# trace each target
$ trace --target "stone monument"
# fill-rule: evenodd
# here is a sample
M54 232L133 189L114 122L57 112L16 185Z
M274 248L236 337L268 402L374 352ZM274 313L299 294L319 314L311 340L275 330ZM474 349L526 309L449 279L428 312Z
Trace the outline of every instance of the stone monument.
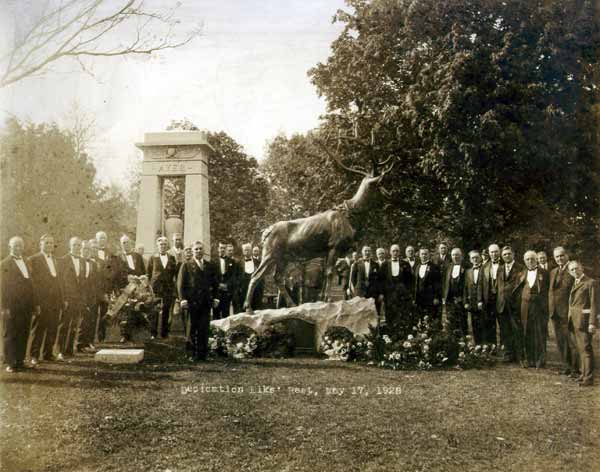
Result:
M208 142L206 132L202 131L167 131L159 132L145 133L143 142L135 144L143 153L142 172L137 221L136 244L144 246L146 256L156 252L156 237L164 232L163 189L163 179L173 177L185 177L185 212L183 238L186 245L200 239L204 244L206 253L210 255L210 235L208 173L208 159L213 149Z

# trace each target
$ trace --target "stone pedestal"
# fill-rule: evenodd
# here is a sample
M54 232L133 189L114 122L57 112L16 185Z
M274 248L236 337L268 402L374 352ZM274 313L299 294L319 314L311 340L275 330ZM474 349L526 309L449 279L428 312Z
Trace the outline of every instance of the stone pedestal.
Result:
M298 320L314 325L313 343L315 350L319 349L322 336L330 326L342 326L348 328L352 333L365 335L370 333L369 326L377 326L378 322L374 299L367 299L356 297L351 300L328 303L322 302L308 303L292 308L269 309L256 311L253 315L243 314L234 315L224 319L211 321L211 325L226 331L233 327L241 324L250 327L260 334L272 323L294 320Z
M212 148L208 143L206 133L202 131L166 131L168 132L145 133L143 142L135 144L143 153L142 171L137 222L136 244L144 246L146 255L152 255L156 250L156 237L163 234L162 178L185 176L185 203L184 244L190 244L197 240L204 242L206 254L210 254L210 233L208 179L208 161Z

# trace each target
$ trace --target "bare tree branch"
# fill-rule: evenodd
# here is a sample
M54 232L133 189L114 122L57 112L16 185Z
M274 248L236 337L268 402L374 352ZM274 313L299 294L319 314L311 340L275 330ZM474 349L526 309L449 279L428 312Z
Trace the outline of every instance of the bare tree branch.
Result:
M155 52L184 46L202 33L199 26L178 37L174 33L181 28L180 22L173 17L175 9L165 12L145 11L143 0L123 0L115 6L108 0L72 0L68 1L48 0L52 7L49 11L44 10L28 29L20 37L16 30L13 45L9 51L4 51L0 56L0 87L4 87L34 75L42 74L48 71L50 65L64 58L76 59L84 71L90 72L81 59L87 57L109 57L131 55L147 55Z

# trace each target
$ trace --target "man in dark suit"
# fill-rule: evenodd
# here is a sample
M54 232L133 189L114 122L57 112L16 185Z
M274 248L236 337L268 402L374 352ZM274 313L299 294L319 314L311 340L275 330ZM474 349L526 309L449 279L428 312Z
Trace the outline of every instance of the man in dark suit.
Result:
M362 250L362 259L355 264L353 271L355 294L360 297L367 298L374 298L377 312L380 316L382 297L381 282L379 265L371 259L371 248L365 245Z
M118 282L118 288L124 288L128 283L128 275L140 276L146 273L145 265L142 257L137 252L133 251L133 246L129 236L123 235L120 239L122 252L120 256L120 271Z
M238 295L240 290L240 277L241 277L239 261L235 258L234 251L234 245L228 242L226 249L226 255L232 264L233 269L233 273L231 277L230 286L230 292L231 300L230 305L232 306L234 314L239 313L243 311L243 302L241 303ZM228 308L228 315L230 312Z
M448 254L448 246L445 242L441 242L438 247L438 253L434 255L433 259L433 263L439 266L441 275L443 275L446 273L446 269L452 264L451 255Z
M258 266L252 256L252 247L250 243L246 243L242 245L242 251L243 257L239 264L238 270L239 276L239 280L238 291L236 295L238 299L235 306L242 306L247 292L250 280L252 276L258 267ZM256 298L256 292L255 290L251 303L252 309L257 309L258 301Z
M503 246L502 253L503 265L497 270L497 281L496 314L500 331L500 342L504 346L503 361L508 363L516 361L515 346L515 333L518 329L519 324L516 321L517 315L512 297L513 291L523 267L515 261L513 251L510 246Z
M32 256L28 260L34 291L35 316L33 322L33 339L31 345L31 364L35 366L40 359L50 360L54 358L54 349L61 312L64 307L64 302L58 262L54 255L55 244L53 236L46 234L40 238L40 252Z
M544 251L538 251L537 254L538 266L543 269L550 273L550 272L552 268L548 259L547 253Z
M414 291L414 284L416 279L415 276L415 272L418 262L415 255L415 248L410 245L406 247L405 252L406 257L405 260L409 265L411 269L412 278L411 279L411 285L410 289L412 294Z
M600 301L597 282L584 274L583 266L577 261L571 261L568 265L569 272L574 279L574 283L570 293L568 319L569 340L573 361L573 369L580 372L578 379L580 386L593 386L593 375L594 359L592 343L592 337L598 325L597 317L600 312L599 305Z
M68 356L73 355L75 349L78 336L78 328L80 325L84 307L84 269L85 262L80 257L82 243L80 238L76 237L72 237L69 241L69 253L62 257L59 261L62 289L64 299L66 307L62 313L58 331L58 360L64 360L64 355Z
M150 257L148 262L147 273L148 278L155 297L162 299L160 314L152 319L151 334L153 338L158 336L159 323L160 325L160 334L163 339L169 336L169 315L175 296L175 287L178 263L173 255L168 253L168 239L165 237L159 237L156 241L158 252Z
M410 287L412 275L409 264L405 261L400 259L400 247L395 244L390 247L391 259L385 262L381 270L381 275L384 297L386 323L392 333L398 334L404 337L411 332L414 322L411 316L411 296Z
M98 281L100 292L98 306L97 337L99 342L103 342L106 335L107 319L106 317L110 295L118 288L118 282L120 270L120 262L118 256L111 252L108 246L107 234L103 231L96 232L96 242L97 246L96 255L96 260L98 267Z
M263 305L264 287L265 287L264 283L265 279L263 278L256 284L255 291L255 297L257 305L257 309L261 309ZM257 246L252 247L252 258L257 269L260 266L261 262L261 249ZM243 304L245 299L241 299L243 309Z
M94 339L98 310L98 306L100 295L100 287L98 277L98 267L93 256L92 240L82 242L81 253L83 280L83 297L84 303L83 314L79 331L79 336L77 350L80 351L84 349L94 349Z
M427 315L437 323L441 323L440 311L442 284L442 279L439 266L431 262L429 249L425 248L420 248L419 253L420 262L416 267L415 271L414 292L414 300L416 305L422 316Z
M548 308L549 306L549 316L552 321L561 363L561 374L568 375L572 372L570 367L572 363L571 354L568 340L569 338L568 319L569 307L569 298L574 281L573 277L569 276L568 267L569 258L564 248L559 246L554 249L553 253L557 266L551 270L550 275Z
M473 337L475 344L480 345L485 344L485 338L486 314L485 310L487 301L485 297L486 295L484 271L482 267L482 258L480 252L476 250L469 251L469 259L472 266L466 270L465 275L464 293L463 297L465 310L470 314L472 327Z
M216 297L218 290L218 278L216 270L211 263L203 259L204 250L203 245L200 241L196 241L193 246L194 257L192 261L183 263L178 275L177 288L182 308L188 308L190 317L190 336L192 351L192 357L194 361L205 361L208 354L208 340L210 317L210 308L219 306L219 301Z
M520 314L520 326L517 345L518 349L516 355L523 367L533 367L540 368L545 365L546 345L546 332L548 320L548 304L549 274L538 266L536 251L529 250L525 253L524 258L526 269L520 275L514 290L513 295L517 301L516 308Z
M463 262L463 255L461 249L457 248L453 248L451 252L451 259L452 263L448 265L444 274L442 286L442 305L446 307L446 312L448 332L459 338L466 336L468 333L468 317L464 307L464 300L463 302L466 268Z
M235 283L235 278L237 274L237 269L233 260L227 256L226 252L227 248L226 244L220 242L218 245L218 257L216 263L216 271L218 283L218 292L219 306L213 312L213 319L221 319L230 315L230 306L234 295Z
M487 263L483 264L485 287L486 291L486 298L487 302L484 332L485 336L484 343L497 345L497 330L496 326L497 318L498 275L502 268L502 261L500 255L500 247L496 244L491 244L488 248L488 252L490 259Z
M23 368L33 309L33 288L31 274L22 256L24 245L22 238L15 236L9 240L10 255L0 263L0 311L3 323L4 360L7 365L6 371L10 373Z

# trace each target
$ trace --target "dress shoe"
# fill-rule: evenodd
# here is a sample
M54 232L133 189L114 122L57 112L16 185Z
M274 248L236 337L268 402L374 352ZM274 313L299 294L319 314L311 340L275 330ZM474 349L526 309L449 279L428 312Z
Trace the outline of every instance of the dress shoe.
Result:
M15 373L16 371L16 369L11 366L7 366L5 370L8 373Z
M34 358L31 358L29 362L30 366L33 368L34 368L38 365L38 361Z
M56 357L56 361L63 362L65 361L64 355L61 353L59 353Z
M120 339L120 343L125 343L127 341L125 337L123 337Z

